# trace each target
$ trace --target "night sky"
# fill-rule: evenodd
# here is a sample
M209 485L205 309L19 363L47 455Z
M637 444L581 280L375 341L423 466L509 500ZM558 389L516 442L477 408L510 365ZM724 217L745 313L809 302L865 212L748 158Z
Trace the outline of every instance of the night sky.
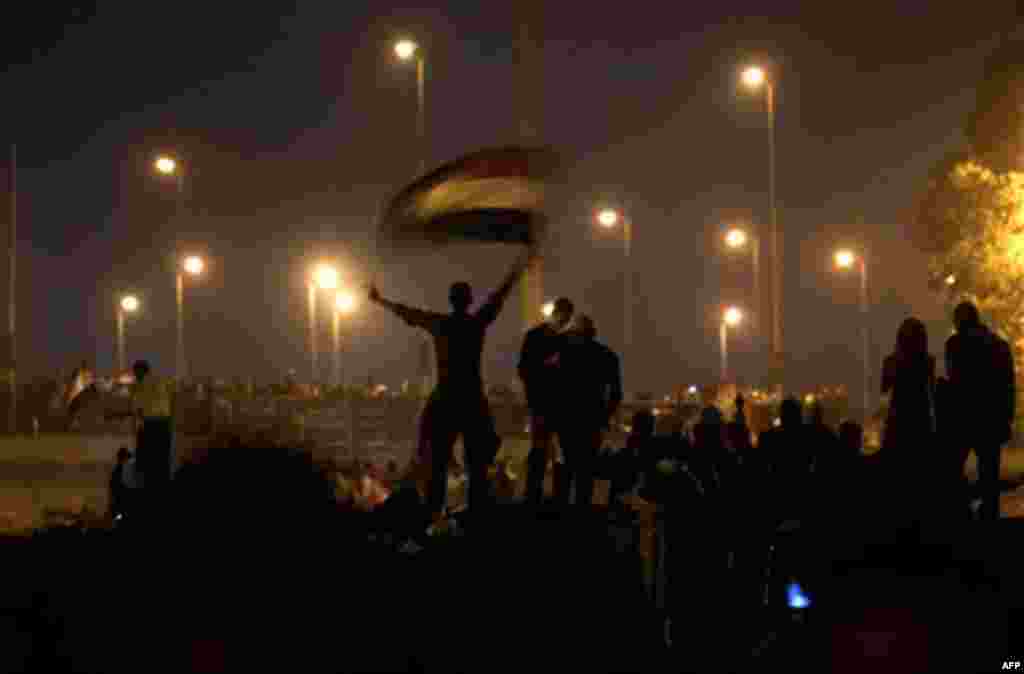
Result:
M65 371L84 356L106 372L113 361L115 293L139 291L144 311L128 325L129 358L147 357L165 374L173 373L174 295L170 261L175 250L204 250L211 256L210 274L187 288L187 346L194 373L276 379L290 368L307 373L304 274L319 255L335 256L352 282L375 277L385 297L443 310L450 281L470 279L481 294L498 282L516 252L508 248L454 248L448 255L398 258L376 254L374 217L381 200L415 176L415 71L392 57L393 39L412 35L428 50L427 115L431 165L517 137L515 18L511 4L456 2L384 9L385 3L308 2L287 3L117 3L46 10L5 24L1 142L19 144L19 359L23 377ZM962 143L961 128L998 32L1017 22L1015 1L989 0L981 3L759 3L547 3L543 16L543 75L536 78L540 138L569 158L568 197L545 254L547 294L569 296L595 317L600 336L616 348L621 342L621 239L593 228L592 205L602 200L628 204L635 225L636 301L633 353L628 358L630 391L656 391L718 377L717 312L723 301L751 305L749 263L717 252L723 221L738 218L767 222L767 138L761 101L737 86L738 67L753 58L767 59L778 74L778 198L785 241L785 335L793 384L844 383L859 391L857 280L830 272L830 253L838 242L867 243L875 308L871 322L877 363L892 346L899 320L913 313L928 322L933 352L940 352L950 324L926 288L925 257L904 241L909 208L932 163ZM365 306L347 328L347 375L398 385L417 365L413 332L382 310ZM488 379L511 384L522 326L518 302L511 302L488 340ZM180 148L192 169L191 216L183 227L174 222L174 186L151 175L150 162L164 148ZM748 382L761 374L759 343L748 326L733 337L734 369Z

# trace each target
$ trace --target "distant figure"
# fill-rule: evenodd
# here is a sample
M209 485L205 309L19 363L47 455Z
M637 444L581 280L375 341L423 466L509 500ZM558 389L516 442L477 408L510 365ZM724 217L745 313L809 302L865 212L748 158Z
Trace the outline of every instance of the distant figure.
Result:
M549 458L551 454L553 436L555 432L558 403L556 388L558 379L557 360L565 338L563 332L573 318L574 306L569 299L563 297L556 300L550 319L527 331L522 347L518 367L518 373L524 387L530 416L530 432L531 448L528 456L526 501L537 506L543 499L543 483Z
M816 474L827 470L823 465L834 460L839 451L837 434L825 422L825 412L823 404L819 401L815 401L810 407L811 417L807 429L808 441L813 454L813 469Z
M934 399L935 375L935 360L928 350L928 337L924 323L914 318L908 318L900 325L895 351L884 360L882 371L882 394L890 393L890 400L882 442L882 459L900 471L911 471L918 467L923 453L928 452L935 432ZM904 473L901 479L906 480L912 476Z
M152 374L148 361L136 361L133 367L135 382L133 392L133 407L141 422L137 435L136 464L142 476L148 503L157 504L170 482L173 444L172 405L172 387L171 382Z
M624 448L609 458L608 472L610 476L609 507L617 507L619 498L635 488L640 477L642 465L650 451L655 429L655 418L649 410L642 409L634 413L629 434Z
M500 444L482 380L481 363L486 331L497 318L511 289L515 286L536 254L536 247L532 244L509 273L501 285L475 314L468 313L474 298L469 283L459 282L451 286L449 297L453 312L448 315L409 307L383 299L376 287L371 287L369 299L394 313L410 326L425 329L433 338L437 363L437 383L424 409L421 429L429 433L429 451L432 470L428 506L436 519L443 515L447 493L447 473L454 445L459 434L463 435L467 461L470 465L470 510L478 510L487 500L488 468L496 457Z
M608 429L623 399L620 361L618 356L606 346L596 340L597 332L593 319L581 314L576 320L559 356L560 408L557 430L566 459L566 479L561 486L565 490L558 496L564 505L568 503L570 485L575 485L577 505L588 506L592 503L595 478L595 462L603 440L603 435Z
M121 520L130 509L129 504L129 498L130 490L128 486L126 472L128 462L132 456L127 448L120 448L116 456L116 464L112 472L109 485L109 508L111 519L116 522Z
M994 522L999 516L999 483L1001 448L1011 439L1016 407L1016 393L1014 363L1010 345L981 323L977 308L967 301L957 306L954 312L955 334L947 340L945 348L946 372L950 382L950 393L957 416L958 442L964 450L974 449L978 462L978 478L982 496L981 519Z
M810 470L813 458L808 444L802 416L802 408L800 402L793 398L786 398L780 405L780 425L762 433L759 449L770 465L772 487L777 493L776 503L779 510L775 514L784 519L802 516L809 484Z
M749 468L748 464L753 462L753 449L750 431L745 412L745 399L742 394L737 394L735 401L735 413L733 421L727 425L726 432L730 446L739 463Z

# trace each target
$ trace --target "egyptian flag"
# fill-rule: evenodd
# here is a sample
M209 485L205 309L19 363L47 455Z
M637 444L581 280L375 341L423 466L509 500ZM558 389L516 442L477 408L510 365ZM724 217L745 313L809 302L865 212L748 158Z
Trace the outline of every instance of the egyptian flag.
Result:
M400 247L418 247L462 241L525 244L540 237L546 224L543 210L545 188L554 177L558 164L556 153L548 149L538 148L506 147L478 151L447 164L417 180L397 194L387 205L380 222L379 232L383 242Z

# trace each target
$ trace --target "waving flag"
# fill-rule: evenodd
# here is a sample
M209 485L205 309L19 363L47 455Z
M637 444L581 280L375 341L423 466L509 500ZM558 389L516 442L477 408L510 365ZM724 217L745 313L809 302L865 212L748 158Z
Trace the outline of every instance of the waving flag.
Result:
M380 223L380 234L383 241L392 245L407 246L448 243L459 240L500 243L527 243L539 236L545 224L543 211L545 187L558 167L557 156L550 149L509 147L478 151L447 164L419 179L398 193L387 206Z

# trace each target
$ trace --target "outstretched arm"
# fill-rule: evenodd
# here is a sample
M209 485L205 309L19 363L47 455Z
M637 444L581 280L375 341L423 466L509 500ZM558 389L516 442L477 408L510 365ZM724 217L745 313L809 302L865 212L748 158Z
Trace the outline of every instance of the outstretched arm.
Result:
M496 320L511 290L519 281L528 267L537 256L537 247L535 243L531 243L527 250L520 257L513 266L498 289L495 290L477 313L477 316L489 324Z
M369 297L370 301L379 305L389 310L408 324L413 327L419 327L429 331L438 317L436 313L406 306L386 299L381 296L376 286L370 286Z

